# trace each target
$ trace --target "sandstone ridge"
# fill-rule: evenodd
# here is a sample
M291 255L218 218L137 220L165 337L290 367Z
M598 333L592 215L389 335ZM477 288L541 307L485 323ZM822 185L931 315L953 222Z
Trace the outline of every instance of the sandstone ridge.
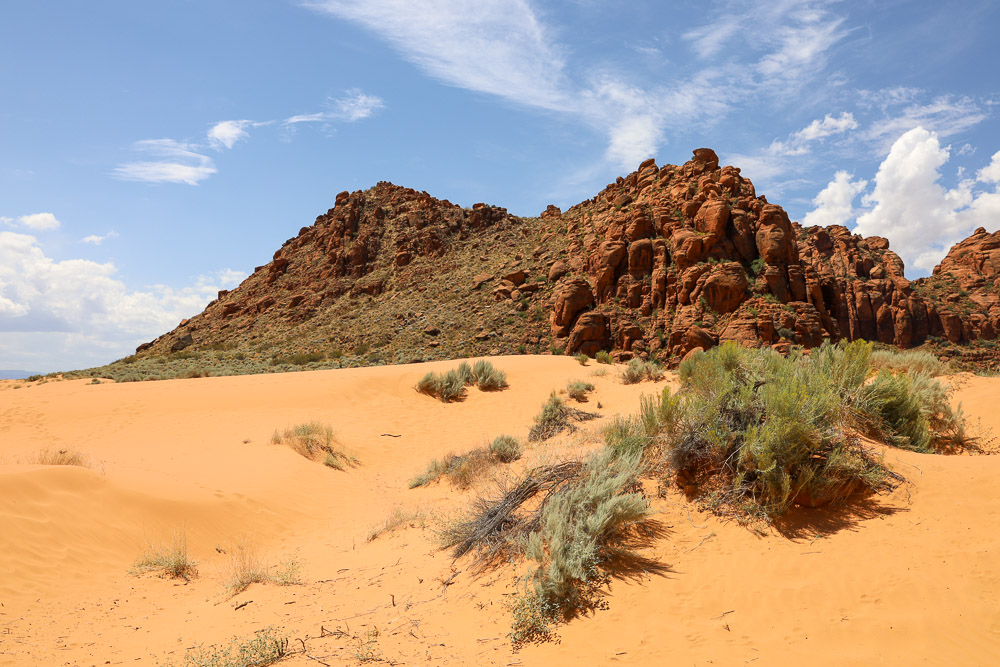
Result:
M930 279L909 282L902 262L883 237L858 237L842 226L802 228L779 206L768 202L736 166L721 166L714 151L702 147L686 164L657 166L653 159L565 212L551 205L536 218L521 218L486 203L467 208L383 181L367 191L340 192L334 207L288 241L235 290L222 292L202 313L136 351L140 356L230 345L263 356L320 350L375 350L383 361L394 362L462 355L549 351L592 355L606 349L620 358L652 355L675 362L691 350L733 340L747 345L816 346L824 339L865 339L910 348L933 336L955 342L995 337L1000 324L1000 236L982 230L955 246Z

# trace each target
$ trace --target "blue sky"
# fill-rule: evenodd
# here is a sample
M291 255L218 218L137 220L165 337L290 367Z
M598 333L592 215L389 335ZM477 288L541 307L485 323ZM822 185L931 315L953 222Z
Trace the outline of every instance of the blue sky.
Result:
M0 7L0 310L0 367L47 371L107 363L201 310L219 288L230 288L332 204L336 193L390 180L465 205L486 200L521 215L536 215L552 202L565 208L591 195L647 157L682 164L696 147L710 146L753 181L758 191L806 224L840 224L889 237L912 277L927 274L948 247L977 227L1000 228L999 4L989 1L736 2L415 0L118 0L33 0Z

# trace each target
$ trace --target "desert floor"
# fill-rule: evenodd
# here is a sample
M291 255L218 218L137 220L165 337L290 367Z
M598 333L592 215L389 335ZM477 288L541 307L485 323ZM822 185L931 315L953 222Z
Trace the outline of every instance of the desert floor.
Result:
M460 491L444 481L411 491L406 484L436 456L467 451L505 433L524 438L547 395L575 378L594 382L596 390L584 408L607 416L637 411L640 395L655 392L665 383L622 386L613 371L600 378L571 358L544 356L493 359L509 375L510 389L488 394L472 388L466 401L445 405L412 389L427 370L448 370L458 362L268 375L92 385L85 381L0 383L0 665L181 664L188 648L221 643L269 626L291 639L288 665L357 664L363 660L409 665L784 664L996 664L1000 651L1000 456L932 456L888 450L886 459L911 482L892 493L819 510L796 509L786 521L763 534L700 512L671 487L652 499L664 532L644 552L663 567L615 579L605 599L607 607L559 628L562 641L510 651L507 602L518 587L516 566L481 572L437 547L435 528L489 487ZM360 465L342 473L270 442L274 430L313 420L329 423ZM128 573L146 545L168 541L182 530L201 575L189 581ZM980 434L1000 433L1000 378L955 377L956 397ZM224 584L240 544L275 570L294 561L302 568L300 585L257 584L231 597ZM530 445L516 469L597 445L601 420L549 442ZM43 466L30 463L42 449L81 451L90 466ZM424 513L370 542L367 535L396 510Z

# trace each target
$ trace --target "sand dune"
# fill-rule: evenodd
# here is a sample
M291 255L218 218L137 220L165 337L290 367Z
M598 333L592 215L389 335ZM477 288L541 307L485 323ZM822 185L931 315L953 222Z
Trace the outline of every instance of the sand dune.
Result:
M515 589L515 569L479 573L436 548L434 529L440 518L465 506L473 495L442 484L410 490L406 483L433 458L479 446L502 432L524 437L548 392L584 378L598 386L587 408L607 416L635 411L641 394L656 391L664 383L624 386L611 374L599 378L567 357L499 357L496 365L509 373L510 389L486 394L472 388L466 401L446 405L412 391L421 374L453 368L458 362L275 375L93 385L81 381L53 382L0 393L0 665L179 663L186 649L272 626L327 664L353 664L372 656L404 664L746 664L991 664L1000 651L1000 497L994 490L1000 459L993 456L939 456L890 451L887 459L912 481L891 495L828 509L798 512L766 536L699 512L671 489L653 503L666 534L647 550L665 569L612 582L605 609L560 628L562 643L530 646L513 655L506 637L511 619L504 603ZM273 431L312 419L328 423L361 466L338 472L269 442ZM249 540L269 565L300 563L302 585L256 584L233 598L224 589L236 543ZM127 573L146 543L166 540L183 529L201 576L188 581ZM956 398L984 430L1000 431L1000 379L961 377ZM75 449L89 457L89 468L30 464L40 449ZM551 457L557 448L587 447L587 430L529 450L522 465ZM396 508L425 514L369 543L365 537ZM300 653L286 664L318 664Z

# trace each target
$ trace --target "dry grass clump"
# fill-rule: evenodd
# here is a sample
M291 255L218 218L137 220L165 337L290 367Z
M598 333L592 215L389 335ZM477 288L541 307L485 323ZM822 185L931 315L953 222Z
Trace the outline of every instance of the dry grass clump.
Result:
M921 373L934 377L949 373L949 366L934 355L926 351L912 350L901 351L893 350L874 350L871 354L871 363L874 369L913 374Z
M187 551L186 533L178 530L174 535L170 543L155 545L147 545L143 553L135 562L130 570L131 574L140 574L153 571L160 572L162 576L189 580L197 576L197 563L189 558Z
M375 540L383 534L390 533L405 525L412 527L418 524L423 528L426 514L421 510L405 510L401 507L396 506L392 511L388 517L369 531L366 540L370 542Z
M594 385L586 382L577 380L569 382L566 389L567 395L578 402L585 402L587 399L587 393L594 390Z
M429 372L419 380L415 388L417 392L438 398L444 403L460 400L466 396L466 386L476 386L483 391L493 391L509 387L505 372L495 368L491 363L485 360L478 360L471 366L466 362L462 362L457 368L442 374Z
M256 544L249 538L243 538L232 548L230 559L227 570L225 587L228 594L234 596L246 590L254 583L271 583L284 586L289 585L296 585L301 583L299 562L292 560L287 561L274 568L274 574L271 568L260 554Z
M89 462L86 456L80 452L74 450L64 449L43 449L30 462L42 465L67 465L83 467L89 467Z
M605 364L613 364L613 358L609 352L601 350L597 353L595 358L598 363Z
M451 454L441 459L432 460L426 471L409 481L409 489L427 485L443 477L447 477L452 484L461 489L468 488L500 464L513 462L519 459L522 453L520 443L515 437L503 435L498 437L486 447L477 448L461 455Z
M317 422L307 422L287 429L283 432L274 431L271 441L273 445L285 444L304 457L313 460L322 460L324 465L339 470L359 465L358 459L348 454L336 439L333 429L328 425Z
M553 392L542 408L541 412L535 416L533 425L529 433L528 441L539 441L548 439L564 430L574 431L575 427L572 422L577 422L590 420L600 416L595 413L586 412L569 407Z
M656 361L644 361L638 358L633 358L620 373L621 380L623 384L635 384L645 380L656 381L663 379L664 375L663 369Z
M274 628L269 627L258 631L250 638L233 638L227 645L207 648L200 646L186 651L182 664L183 667L263 667L277 663L289 654L288 638L280 636Z

